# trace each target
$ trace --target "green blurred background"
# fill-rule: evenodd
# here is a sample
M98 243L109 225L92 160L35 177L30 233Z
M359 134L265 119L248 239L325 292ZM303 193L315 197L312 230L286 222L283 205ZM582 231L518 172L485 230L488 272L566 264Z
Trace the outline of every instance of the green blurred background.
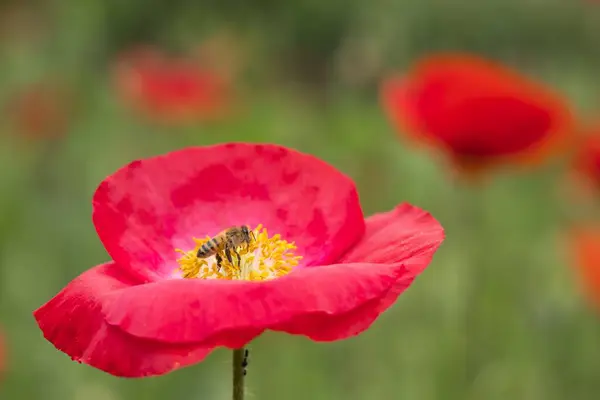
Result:
M303 338L266 333L253 344L248 377L249 399L419 399L600 399L600 323L580 293L565 247L565 216L571 207L559 193L563 172L559 163L524 173L503 170L485 187L459 186L451 180L443 160L408 144L393 131L377 101L378 84L390 71L403 69L419 56L434 50L466 50L499 59L562 91L582 116L593 118L600 92L600 4L581 0L386 0L204 1L41 0L0 2L0 251L0 327L4 332L8 356L0 388L1 400L230 399L230 353L219 349L201 364L160 377L137 380L118 379L71 360L44 340L31 314L77 274L108 259L91 222L91 195L101 180L128 161L188 146L231 141L276 142L315 154L349 174L356 180L366 214L387 210L406 200L432 212L446 228L447 239L430 266L401 299L362 336L341 342L319 345ZM216 48L234 56L238 109L227 120L182 126L160 126L130 112L119 99L111 82L111 67L118 54L140 44L151 44L168 51L183 53L221 34L233 39ZM14 123L13 94L38 82L58 81L69 88L71 103L66 134L53 138L25 138Z

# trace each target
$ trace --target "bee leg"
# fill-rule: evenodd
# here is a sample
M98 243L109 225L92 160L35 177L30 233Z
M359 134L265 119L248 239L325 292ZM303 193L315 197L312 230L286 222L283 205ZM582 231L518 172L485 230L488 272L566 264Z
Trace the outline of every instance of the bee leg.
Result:
M236 251L234 251L234 253L237 257L238 262L238 266L242 265L241 264L241 258L240 254Z
M229 247L226 247L225 250L225 254L229 262L233 265L233 260L231 255L231 251Z
M220 271L221 270L222 262L222 258L220 254L218 252L215 257L218 269L216 270Z

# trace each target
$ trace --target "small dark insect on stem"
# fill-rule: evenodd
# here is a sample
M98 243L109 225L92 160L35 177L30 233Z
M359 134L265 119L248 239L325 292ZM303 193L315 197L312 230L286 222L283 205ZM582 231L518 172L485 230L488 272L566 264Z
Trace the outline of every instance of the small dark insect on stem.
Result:
M244 351L244 357L242 361L243 375L245 376L247 373L246 367L247 367L249 363L248 361L249 355L249 351L250 350L246 349Z

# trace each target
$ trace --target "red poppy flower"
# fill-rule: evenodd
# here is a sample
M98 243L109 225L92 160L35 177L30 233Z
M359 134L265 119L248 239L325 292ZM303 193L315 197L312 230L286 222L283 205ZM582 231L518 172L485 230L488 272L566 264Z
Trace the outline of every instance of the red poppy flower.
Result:
M4 339L1 331L0 334L0 377L1 379L5 370L5 357L6 359L5 350Z
M115 79L116 89L126 103L147 117L158 121L170 123L183 123L211 119L222 116L228 103L229 91L227 82L214 71L202 68L194 61L183 58L170 58L151 49L140 49L127 54L119 59L115 72Z
M583 126L580 130L581 134L577 136L574 148L571 154L571 163L558 187L561 196L568 202L573 205L564 210L569 212L569 218L576 220L589 220L590 215L596 215L600 210L599 205L597 200L600 194L600 143L599 128L596 124L591 126Z
M581 137L577 145L573 159L573 163L574 171L581 180L586 182L591 187L595 188L596 190L600 189L600 135L594 133L600 132L597 128L590 130L588 135Z
M573 231L571 238L571 242L574 259L574 265L579 275L579 280L583 290L586 295L596 306L600 307L600 227L581 227Z
M448 151L459 169L478 169L491 163L508 160L522 162L538 161L567 140L570 135L570 113L562 99L547 89L494 62L468 55L454 54L440 54L423 59L404 77L394 77L386 81L382 88L382 100L384 107L395 125L401 130L405 129L415 137L425 140Z
M429 214L405 203L390 211L364 219L354 183L337 170L314 157L275 145L225 144L215 146L191 148L131 163L103 181L93 197L93 220L99 236L112 260L83 273L34 313L44 336L60 350L78 360L115 375L132 377L161 374L200 361L216 347L239 348L266 330L303 335L320 342L347 338L363 331L402 293L428 264L444 237L442 226ZM196 252L207 239L196 239L242 223L255 228L253 244L240 252L239 269L224 259L220 269L213 259L197 259Z
M65 90L57 85L49 83L41 82L22 89L9 98L7 106L7 112L11 119L15 130L20 134L30 138L58 137L63 135L67 131L69 119L69 115L68 104L66 100L68 96Z

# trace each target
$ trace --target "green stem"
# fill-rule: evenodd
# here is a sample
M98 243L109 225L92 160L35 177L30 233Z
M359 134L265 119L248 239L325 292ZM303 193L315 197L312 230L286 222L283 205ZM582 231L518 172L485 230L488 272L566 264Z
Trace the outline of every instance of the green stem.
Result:
M233 400L244 400L245 380L245 356L246 348L241 348L233 351L232 365L233 369Z
M490 313L485 300L485 285L488 279L487 273L490 269L488 255L486 254L485 223L484 189L478 185L474 186L464 182L455 182L455 197L457 214L461 235L458 240L464 258L465 296L465 329L466 385L471 386L481 372L488 350L486 346L488 338L480 332L481 325L486 323L486 319L481 317Z

